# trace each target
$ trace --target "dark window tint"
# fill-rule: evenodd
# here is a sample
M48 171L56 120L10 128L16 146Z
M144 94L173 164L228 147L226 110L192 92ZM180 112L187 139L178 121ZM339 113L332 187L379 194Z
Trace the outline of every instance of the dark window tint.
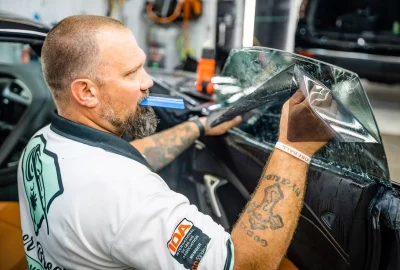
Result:
M244 97L248 97L263 87L267 87L264 91L265 95L270 95L262 105L252 110L247 116L248 117L240 127L248 136L262 143L269 144L275 144L278 137L280 116L282 106L294 89L289 89L294 86L290 80L299 80L299 76L291 75L291 67L301 70L301 74L309 79L317 82L327 88L346 114L351 121L344 122L341 128L346 130L342 135L340 140L330 142L314 156L313 162L330 170L338 171L343 174L351 174L363 179L369 178L389 184L389 175L385 156L378 129L367 98L357 75L341 68L286 52L264 48L249 48L245 49L233 50L222 72L223 77L230 78L229 83L221 83L216 85L216 95L218 103L225 107L232 106ZM276 88L283 94L278 95ZM341 129L334 130L341 134ZM281 90L288 88L286 92Z

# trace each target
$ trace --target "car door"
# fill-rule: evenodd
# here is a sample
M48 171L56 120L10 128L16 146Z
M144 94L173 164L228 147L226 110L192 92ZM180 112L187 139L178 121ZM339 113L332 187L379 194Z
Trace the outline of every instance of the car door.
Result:
M397 258L390 267L389 252L398 253L398 241L382 234L384 219L376 210L377 202L388 196L392 207L392 215L396 216L398 210L397 187L392 185L381 139L368 99L356 74L328 64L276 50L261 48L233 50L221 74L233 83L216 85L216 103L222 107L230 106L249 96L261 87L266 87L264 96L254 95L265 102L252 106L258 102L256 98L246 103L252 110L242 110L245 122L225 136L218 138L205 138L193 149L192 168L200 202L200 209L208 213L229 231L233 226L249 197L256 187L264 166L278 138L280 113L283 104L295 89L290 89L293 73L287 71L294 64L306 72L309 78L331 90L335 98L349 118L361 125L358 130L352 129L356 134L345 134L329 143L314 156L307 177L307 188L304 205L296 231L287 256L301 269L389 269L398 263ZM396 236L396 226L390 226L389 235ZM385 206L384 212L388 212L390 207ZM396 223L397 218L392 218L391 222Z
M0 58L0 201L17 201L17 190L16 175L19 157L29 138L40 128L50 121L48 119L50 113L54 107L49 90L44 82L39 61L41 46L49 28L43 25L6 14L0 12L0 45L1 49ZM27 62L27 58L31 59L28 64L22 62Z

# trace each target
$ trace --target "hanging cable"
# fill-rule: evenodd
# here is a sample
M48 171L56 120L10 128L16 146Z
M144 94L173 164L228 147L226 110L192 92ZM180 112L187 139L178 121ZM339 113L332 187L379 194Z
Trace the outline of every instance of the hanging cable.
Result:
M124 5L125 1L126 0L108 0L108 8L106 16L111 17L113 17L115 12L121 8Z
M170 23L174 21L181 15L182 7L183 2L185 2L185 0L179 0L177 3L177 4L174 11L170 16L166 17L160 17L156 14L155 14L153 10L154 6L154 1L149 2L146 7L146 12L149 18L154 21L161 24L165 24Z
M157 23L162 24L166 24L171 23L177 20L178 18L182 20L182 40L181 59L185 58L191 53L190 44L190 36L189 21L195 17L201 15L202 11L202 2L199 0L180 0L176 1L175 9L171 15L166 17L161 17L155 13L155 0L152 0L147 2L146 9L146 13L149 19Z
M189 32L189 28L190 10L190 0L185 0L183 6L183 27L184 45L184 49L186 53L188 52L190 47Z
M191 20L193 16L193 15L197 15L201 14L201 7L202 9L201 3L197 0L184 0L183 7L183 26L184 46L184 50L188 53L190 49L189 27L189 20Z

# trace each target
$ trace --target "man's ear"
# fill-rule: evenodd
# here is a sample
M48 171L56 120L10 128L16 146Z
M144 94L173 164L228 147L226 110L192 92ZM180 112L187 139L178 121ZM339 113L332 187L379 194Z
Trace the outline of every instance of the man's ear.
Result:
M99 93L97 87L91 80L85 79L79 79L75 80L71 83L70 88L72 96L77 103L85 107L92 108L94 108L99 102L98 97L99 99Z

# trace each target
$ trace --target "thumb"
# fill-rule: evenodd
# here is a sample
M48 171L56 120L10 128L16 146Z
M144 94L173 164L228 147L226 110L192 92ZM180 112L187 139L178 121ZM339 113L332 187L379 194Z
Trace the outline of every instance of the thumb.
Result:
M233 121L235 125L235 126L241 123L243 120L242 116L236 116L233 120Z

